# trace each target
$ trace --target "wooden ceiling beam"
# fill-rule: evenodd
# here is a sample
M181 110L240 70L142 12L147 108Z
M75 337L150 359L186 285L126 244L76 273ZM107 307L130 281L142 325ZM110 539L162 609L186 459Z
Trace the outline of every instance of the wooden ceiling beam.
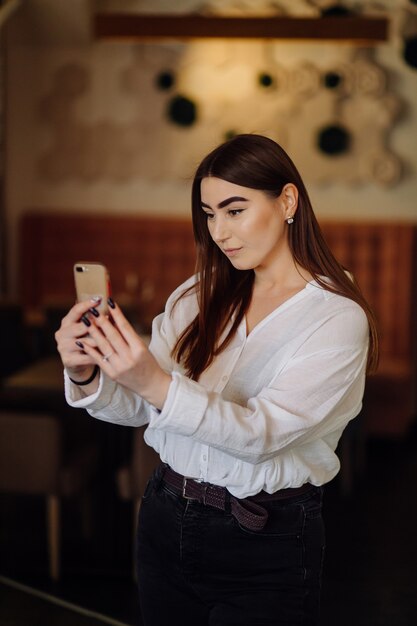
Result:
M384 17L372 17L354 16L311 18L287 17L242 17L203 16L191 14L160 15L102 12L94 16L94 34L97 39L114 39L135 41L151 39L176 39L185 40L197 38L223 38L303 40L361 43L379 43L388 40L388 19Z

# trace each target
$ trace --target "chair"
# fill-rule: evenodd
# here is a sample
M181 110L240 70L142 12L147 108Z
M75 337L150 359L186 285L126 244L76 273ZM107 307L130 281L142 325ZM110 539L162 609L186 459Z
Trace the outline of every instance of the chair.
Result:
M97 463L97 453L96 446L92 444L77 448L68 460L64 460L63 449L62 422L57 415L14 412L2 410L0 414L0 491L9 493L36 494L45 496L50 577L55 581L60 578L60 532L61 528L60 511L61 498L81 493L90 481Z

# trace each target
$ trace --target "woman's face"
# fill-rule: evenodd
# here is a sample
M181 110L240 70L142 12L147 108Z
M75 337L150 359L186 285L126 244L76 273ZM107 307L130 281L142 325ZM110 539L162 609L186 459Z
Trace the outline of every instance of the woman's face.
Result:
M212 238L236 269L244 270L267 267L278 259L283 250L288 250L287 228L286 219L294 215L297 207L297 189L291 184L286 185L278 198L271 198L261 191L231 183L215 177L207 177L202 180L201 185L202 210L206 213L208 229Z

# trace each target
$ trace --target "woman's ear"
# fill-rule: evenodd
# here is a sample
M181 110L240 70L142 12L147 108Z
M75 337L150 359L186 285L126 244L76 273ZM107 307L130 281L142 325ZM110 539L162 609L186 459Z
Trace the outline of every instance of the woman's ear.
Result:
M298 190L296 186L291 183L288 183L282 188L281 197L284 203L285 219L287 219L294 216L298 206Z
M281 199L283 200L284 208L284 215L285 219L293 218L295 214L298 207L298 190L296 186L291 183L287 183L283 188L281 194Z

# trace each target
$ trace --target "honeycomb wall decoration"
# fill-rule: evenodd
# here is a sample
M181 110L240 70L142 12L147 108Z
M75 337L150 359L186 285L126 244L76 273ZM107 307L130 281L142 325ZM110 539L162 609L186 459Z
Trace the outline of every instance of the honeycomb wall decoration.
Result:
M135 112L130 119L120 121L109 106L105 116L97 120L87 119L80 104L89 96L94 102L93 69L87 62L61 65L53 74L50 91L40 101L39 118L47 130L48 148L37 159L38 173L43 180L58 183L71 180L87 183L104 180L120 183L138 178L175 180L189 178L203 155L223 140L242 132L258 132L274 138L286 148L307 180L321 184L334 182L350 184L369 183L390 187L400 182L403 169L402 161L390 146L391 132L401 115L403 105L391 89L389 72L376 61L372 49L348 49L333 64L308 61L289 62L283 59L279 45L267 42L217 42L183 44L147 44L132 48L131 62L115 77L111 87L130 101Z

